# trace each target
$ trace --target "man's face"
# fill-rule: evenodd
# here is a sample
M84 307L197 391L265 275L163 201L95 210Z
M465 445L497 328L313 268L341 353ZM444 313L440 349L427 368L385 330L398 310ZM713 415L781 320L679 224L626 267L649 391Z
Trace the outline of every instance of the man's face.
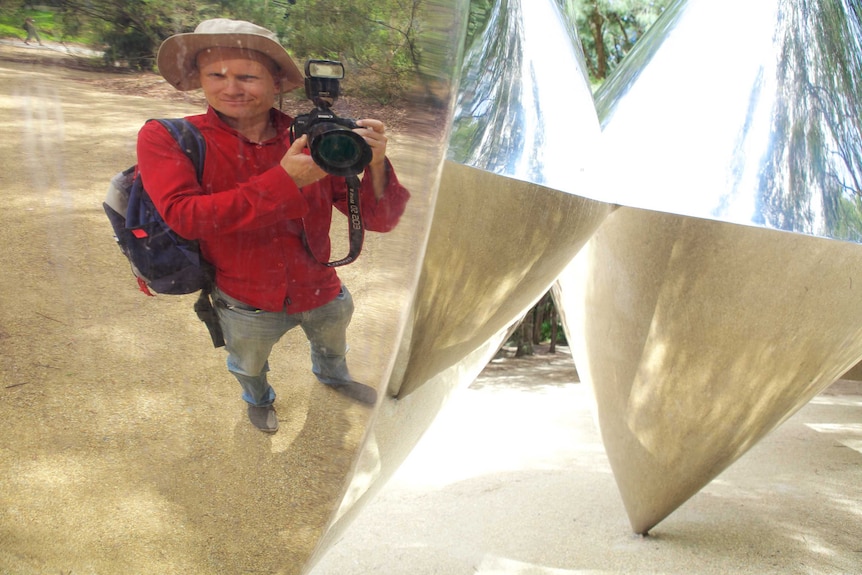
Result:
M258 119L264 115L268 115L277 94L276 85L273 74L275 67L274 62L264 54L235 48L214 48L200 53L197 57L197 64L202 88L209 104L224 117L240 122Z

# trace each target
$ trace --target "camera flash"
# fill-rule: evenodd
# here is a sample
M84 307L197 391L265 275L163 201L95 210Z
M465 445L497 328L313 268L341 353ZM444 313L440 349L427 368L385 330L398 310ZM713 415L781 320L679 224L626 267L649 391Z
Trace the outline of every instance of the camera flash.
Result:
M338 79L342 79L344 76L344 69L342 63L321 61L310 61L308 64L308 75L315 78Z

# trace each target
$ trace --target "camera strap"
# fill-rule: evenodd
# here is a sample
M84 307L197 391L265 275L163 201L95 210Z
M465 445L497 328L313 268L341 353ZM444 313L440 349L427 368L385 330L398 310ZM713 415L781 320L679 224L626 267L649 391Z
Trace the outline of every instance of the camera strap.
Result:
M306 235L303 222L302 238L304 246L315 260L328 267L336 267L346 265L356 260L361 252L364 239L364 228L361 216L360 201L360 181L357 175L345 177L348 192L347 197L348 208L347 213L349 232L349 253L344 258L325 263L320 260L311 248Z
M329 267L336 267L352 263L359 255L361 251L364 239L364 229L361 216L360 203L360 179L355 175L345 177L348 191L347 199L348 207L348 211L347 215L349 230L349 252L347 256L341 259L323 264Z

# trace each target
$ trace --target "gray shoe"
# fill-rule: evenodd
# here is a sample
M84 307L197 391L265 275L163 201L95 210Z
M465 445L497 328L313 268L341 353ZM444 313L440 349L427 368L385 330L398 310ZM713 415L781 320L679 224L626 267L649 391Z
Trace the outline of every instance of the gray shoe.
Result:
M279 424L275 409L272 405L259 407L250 405L248 407L248 416L251 423L260 430L269 433L273 433L278 430Z

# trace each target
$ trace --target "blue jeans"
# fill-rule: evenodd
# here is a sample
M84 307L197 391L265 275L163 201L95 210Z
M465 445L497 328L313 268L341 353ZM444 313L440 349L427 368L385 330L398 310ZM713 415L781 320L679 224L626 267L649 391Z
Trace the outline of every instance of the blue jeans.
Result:
M343 286L340 294L333 300L315 309L294 314L258 310L216 289L213 294L228 353L227 368L236 377L243 389L242 399L251 405L266 406L274 402L276 395L266 378L269 368L268 359L273 347L285 333L297 326L302 328L310 344L312 371L322 383L331 384L352 380L347 368L345 356L347 352L346 331L354 310L353 300L347 288Z

